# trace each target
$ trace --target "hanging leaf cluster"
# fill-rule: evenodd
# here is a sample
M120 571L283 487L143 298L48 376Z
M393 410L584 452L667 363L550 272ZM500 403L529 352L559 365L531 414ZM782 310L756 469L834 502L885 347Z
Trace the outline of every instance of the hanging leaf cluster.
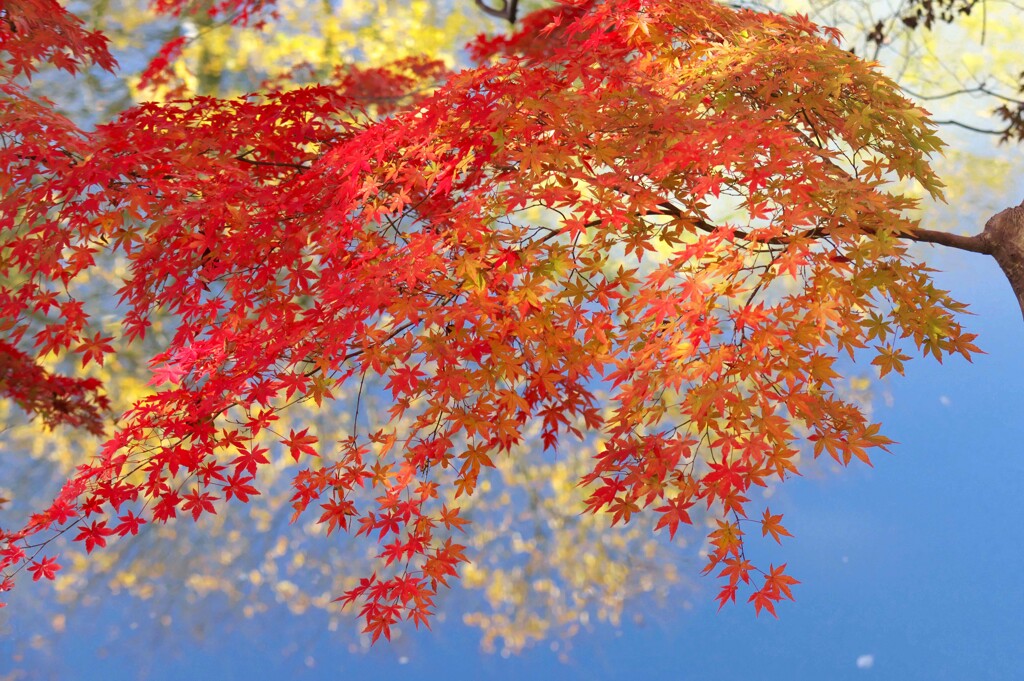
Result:
M248 97L144 103L85 133L16 80L45 60L69 69L113 65L101 41L51 2L33 0L5 5L4 79L0 83L0 353L4 393L54 422L59 399L86 426L105 405L88 380L32 396L24 390L49 360L103 364L113 339L74 288L103 257L120 258L129 272L118 292L121 338L143 339L158 312L176 320L170 339L149 361L150 395L116 418L116 428L45 509L0 535L4 589L23 566L38 580L60 569L46 543L66 531L90 552L145 530L146 525L233 511L260 494L260 469L282 455L300 463L292 483L294 516L380 544L379 568L338 600L356 604L374 641L403 620L429 623L438 589L454 580L468 556L457 535L473 531L460 509L501 457L555 456L584 442L601 444L586 476L584 512L606 515L612 526L651 513L665 534L707 534L707 571L720 579L722 604L743 597L771 614L796 582L783 565L762 565L746 552L748 537L787 538L782 516L765 507L757 490L799 474L802 453L860 462L891 443L859 404L841 395L841 378L856 360L899 374L913 351L942 358L977 351L956 317L964 308L932 283L929 269L909 255L904 238L917 228L911 185L939 198L942 188L927 160L942 147L926 115L873 67L838 47L838 34L799 17L740 11L707 0L575 0L528 15L513 35L478 39L470 48L478 66L454 74L428 59L405 60L380 70L341 69L327 82L295 89L282 83ZM278 429L279 413L300 400L326 409L351 390L376 391L390 405L379 426L338 441L320 441L311 428ZM698 510L712 518L709 528L692 528Z

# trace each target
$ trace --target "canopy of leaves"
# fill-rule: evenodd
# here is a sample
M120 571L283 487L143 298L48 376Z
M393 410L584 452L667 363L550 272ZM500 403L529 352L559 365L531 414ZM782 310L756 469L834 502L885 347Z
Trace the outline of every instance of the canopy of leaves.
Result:
M805 20L732 9L709 1L574 1L528 15L512 37L480 38L471 48L478 67L454 74L432 59L408 58L383 68L339 70L316 86L278 87L231 100L205 97L138 105L86 134L15 80L46 58L74 71L89 60L111 67L101 40L65 13L39 25L40 0L4 7L11 34L0 92L0 314L5 344L20 355L7 395L44 360L77 358L82 367L103 362L113 346L75 291L100 256L124 260L121 339L144 339L156 313L174 318L173 335L150 360L149 393L123 414L102 450L69 480L51 506L1 536L5 589L22 566L48 579L60 568L44 551L48 539L72 527L88 553L182 514L198 520L260 494L258 472L282 454L303 463L292 484L293 515L379 543L378 566L338 599L358 603L369 635L387 637L398 620L428 623L435 595L467 560L463 506L502 457L538 457L596 443L598 451L581 477L586 511L606 514L613 525L647 512L671 535L685 531L693 507L714 513L706 569L720 577L723 605L744 589L758 613L793 595L785 566L759 566L745 556L744 537L751 522L777 542L788 535L780 517L751 500L752 489L796 475L802 447L845 464L889 443L858 405L836 392L844 361L867 358L884 373L901 370L911 348L941 358L976 351L955 316L963 307L931 284L928 268L910 259L900 238L915 232L914 202L894 181L913 182L936 197L942 189L927 160L941 146L926 116L873 67L836 46L836 35ZM362 433L357 414L348 436L324 443L306 427L279 429L281 411L299 401L318 407L364 385L379 385L391 402L384 425Z

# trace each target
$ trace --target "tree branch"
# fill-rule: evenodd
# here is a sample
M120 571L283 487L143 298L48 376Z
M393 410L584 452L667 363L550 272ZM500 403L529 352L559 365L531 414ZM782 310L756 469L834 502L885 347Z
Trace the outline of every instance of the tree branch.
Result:
M1006 135L1010 128L1003 130L994 130L975 127L955 120L950 120L946 120L932 121L937 125L953 125L969 131L983 134L998 135Z
M990 255L994 253L993 245L984 233L971 236L967 236L925 229L917 229L910 233L897 235L901 238L922 243L930 243L982 254Z
M971 236L967 236L925 229L917 229L912 232L893 235L899 238L922 243L930 243L982 254L992 255L994 251L990 240L984 233ZM749 233L742 230L734 230L733 234L740 239L755 240L759 243L771 245L786 245L797 239L815 239L827 236L829 231L819 227L791 235L772 237L765 239L752 239ZM683 218L683 214L677 207L667 201L658 205L662 210L654 214ZM694 220L693 225L705 232L713 232L717 227L702 220ZM866 234L873 234L875 230L865 227Z

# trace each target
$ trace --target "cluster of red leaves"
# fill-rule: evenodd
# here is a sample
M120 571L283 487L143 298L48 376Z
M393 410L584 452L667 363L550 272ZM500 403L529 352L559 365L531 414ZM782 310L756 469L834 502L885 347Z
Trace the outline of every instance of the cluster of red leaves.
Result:
M31 75L42 64L49 64L72 73L92 64L111 71L115 63L107 48L107 39L102 34L85 30L81 19L71 14L56 0L6 0L0 8L0 59L4 63L5 79L10 76Z
M466 523L437 479L445 469L454 480L453 498L471 494L496 455L529 456L528 430L538 423L543 447L557 450L597 436L605 441L585 479L588 512L609 512L613 525L647 510L673 535L698 503L716 516L707 568L723 578L722 603L761 575L749 598L759 612L792 595L785 565L760 570L744 553L742 523L756 523L777 541L788 534L778 515L752 516L751 490L796 474L801 442L845 464L889 443L858 406L836 393L838 355L872 354L882 370L897 369L907 343L939 357L976 350L954 317L963 307L932 285L926 268L910 259L899 237L913 231L913 200L888 188L891 177L910 177L935 194L940 188L926 161L939 145L925 116L870 66L843 51L806 20L730 9L706 0L577 1L528 18L518 36L476 44L480 67L452 75L431 95L406 97L440 72L407 63L371 72L347 71L329 83L229 100L209 98L137 106L87 136L8 86L0 164L5 171L2 312L12 343L33 337L38 353L81 351L84 364L106 350L66 285L106 250L127 259L130 273L119 293L127 338L144 337L154 309L176 316L176 335L152 361L153 393L121 417L117 432L65 487L55 504L3 538L0 569L20 565L34 536L75 524L88 552L149 522L202 516L259 494L256 473L277 454L309 462L293 479L295 516L311 509L328 531L355 531L382 544L381 569L339 600L358 603L374 640L402 619L427 622L436 592L467 558L451 536ZM329 402L340 384L359 385L375 377L392 398L389 424L368 436L321 444L308 430L277 432L278 411L298 400ZM60 312L36 330L26 313L51 306ZM384 101L390 118L367 113ZM34 575L54 573L40 562Z
M15 348L5 341L0 340L0 395L12 400L21 408L31 414L37 415L51 428L61 425L79 427L98 435L104 430L102 417L109 407L109 399L100 392L101 382L93 378L78 378L56 375L39 366L31 357Z
M64 274L56 256L62 243L50 244L51 233L41 228L18 249L13 248L12 236L23 229L18 226L21 202L17 186L34 182L36 163L45 158L48 165L63 153L74 153L84 148L84 140L71 123L51 110L48 102L34 102L14 80L20 76L30 77L44 63L73 74L93 64L110 71L116 66L102 34L85 30L81 19L67 12L56 0L18 0L4 3L0 11L0 141L5 152L0 167L0 274L5 283L0 293L0 389L0 393L31 414L38 415L48 426L69 425L97 434L103 433L103 416L110 405L97 380L63 376L50 372L17 347L27 329L24 321L29 314L45 317L54 310L61 320L39 331L34 344L40 356L71 345L68 331L81 328L85 314L76 301L59 301L53 284L67 284L78 272ZM107 340L97 334L90 338L82 337L75 350L82 353L86 364L91 359L102 364ZM12 286L27 271L34 271L39 275Z

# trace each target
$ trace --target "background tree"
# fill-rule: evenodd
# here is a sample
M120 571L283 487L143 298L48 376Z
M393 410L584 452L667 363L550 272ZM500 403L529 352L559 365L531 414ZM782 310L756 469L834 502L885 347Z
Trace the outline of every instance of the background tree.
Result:
M960 117L937 122L996 137L1003 142L1022 140L1021 95L1024 91L1023 75L1010 49L1020 8L1012 3L992 3L985 0L914 0L896 3L835 3L812 1L796 3L772 3L766 6L811 12L815 19L827 24L845 26L851 48L868 59L881 60L896 66L893 74L909 94L930 106L953 99L983 101L989 121L965 120ZM948 49L949 44L974 43L985 49L966 54Z

